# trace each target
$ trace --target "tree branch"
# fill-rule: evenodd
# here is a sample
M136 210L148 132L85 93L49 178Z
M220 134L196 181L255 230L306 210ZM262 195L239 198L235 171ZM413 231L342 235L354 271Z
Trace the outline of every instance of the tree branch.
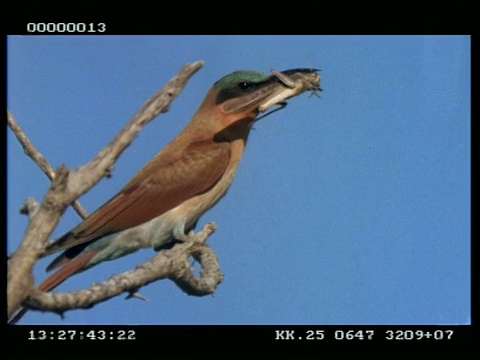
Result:
M55 173L51 165L35 147L28 138L23 131L16 121L11 113L7 110L7 122L9 127L15 135L22 146L26 155L30 157L40 168L47 177L52 181L55 177ZM81 218L83 219L87 217L88 213L76 199L71 205Z
M167 111L170 104L181 91L191 76L204 64L202 60L183 66L180 70L164 87L145 102L140 109L111 142L104 148L87 164L80 167L75 171L71 171L64 166L60 166L52 177L52 183L45 196L39 208L29 222L23 239L18 249L12 256L8 263L7 293L8 311L8 317L18 308L28 295L33 285L32 267L43 251L48 238L68 205L96 184L103 177L107 175L109 170L119 156L133 140L136 134L150 121L159 114ZM25 142L21 140L22 146L30 143L27 138ZM45 159L41 157L36 160L43 164ZM39 155L38 151L32 153L35 157ZM28 151L35 149L32 144ZM14 116L9 116L9 124Z
M90 308L94 305L126 292L130 293L129 298L142 287L152 282L162 279L169 278L190 295L202 296L213 293L223 278L216 255L205 243L208 236L212 234L215 229L214 223L207 223L197 234L189 236L190 240L186 242L177 244L171 249L161 251L151 259L131 270L114 276L100 283L96 283L87 289L68 293L47 293L34 289L24 303L32 309L62 313L68 310L82 308ZM201 265L200 279L196 278L190 263L190 257L194 257Z

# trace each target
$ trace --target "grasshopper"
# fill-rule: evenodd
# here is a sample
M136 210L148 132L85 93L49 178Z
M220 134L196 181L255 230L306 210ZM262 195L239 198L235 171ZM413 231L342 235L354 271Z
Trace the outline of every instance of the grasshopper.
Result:
M274 76L285 86L279 89L278 93L260 106L259 111L263 112L270 107L276 104L285 104L284 101L292 97L300 94L306 91L312 91L312 94L317 95L317 92L322 90L320 86L320 77L317 72L317 69L309 69L302 68L298 69L294 69L282 72L276 70L272 70L272 76Z

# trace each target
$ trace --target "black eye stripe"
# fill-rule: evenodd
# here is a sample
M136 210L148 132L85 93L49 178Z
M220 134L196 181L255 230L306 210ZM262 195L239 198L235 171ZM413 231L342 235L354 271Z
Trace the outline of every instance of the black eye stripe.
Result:
M245 80L240 80L240 79L235 82L229 87L220 90L216 98L216 105L232 98L244 95L248 93L256 91L264 82L257 82Z

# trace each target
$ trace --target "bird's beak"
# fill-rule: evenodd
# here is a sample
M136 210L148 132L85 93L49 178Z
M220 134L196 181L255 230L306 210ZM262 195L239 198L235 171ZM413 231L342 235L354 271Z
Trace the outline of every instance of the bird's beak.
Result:
M257 84L255 89L250 92L238 97L230 99L223 104L223 111L229 113L251 109L262 112L275 105L280 104L284 104L285 100L298 95L306 91L321 91L320 84L320 77L317 69L292 69L280 72L273 69L272 75L268 76L265 80Z

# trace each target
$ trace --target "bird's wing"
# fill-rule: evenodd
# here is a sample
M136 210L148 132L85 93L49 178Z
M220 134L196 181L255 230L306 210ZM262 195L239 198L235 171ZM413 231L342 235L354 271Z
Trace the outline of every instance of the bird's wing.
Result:
M192 143L187 146L177 155L162 156L162 151L133 177L122 190L89 216L80 224L69 232L49 245L46 250L46 255L75 246L100 237L136 226L148 221L160 215L177 206L187 199L206 191L218 182L227 168L230 158L230 145L226 142L216 142L209 140Z

